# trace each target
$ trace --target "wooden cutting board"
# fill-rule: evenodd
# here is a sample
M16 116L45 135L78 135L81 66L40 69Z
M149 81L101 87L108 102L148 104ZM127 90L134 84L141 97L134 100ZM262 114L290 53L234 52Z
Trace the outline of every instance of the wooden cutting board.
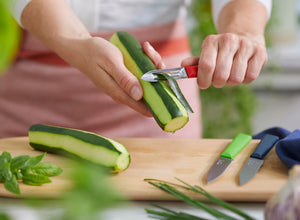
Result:
M288 170L279 160L274 149L266 156L264 164L255 177L243 186L239 186L238 182L240 170L247 160L259 141L254 139L246 148L245 147L221 177L215 181L207 185L206 180L207 172L230 142L232 141L228 139L161 139L139 138L115 138L115 140L126 146L131 155L131 164L127 170L111 177L112 184L118 189L122 191L129 199L136 200L169 200L173 198L144 181L145 178L154 178L178 183L173 177L179 178L193 185L197 185L201 186L209 192L220 198L229 201L251 202L266 201L286 183L288 176ZM21 193L23 197L31 196L46 197L56 197L69 188L70 182L65 174L51 178L52 183L39 186L31 186L20 184ZM33 156L42 154L30 147L27 137L0 139L0 152L5 151L10 152L13 156L26 155ZM48 153L44 158L42 162L50 162L60 166L64 169L71 169L68 165L67 161L64 157ZM0 185L0 196L9 197L15 197L14 195L6 191L2 183ZM203 197L195 194L191 194L193 197L203 199Z

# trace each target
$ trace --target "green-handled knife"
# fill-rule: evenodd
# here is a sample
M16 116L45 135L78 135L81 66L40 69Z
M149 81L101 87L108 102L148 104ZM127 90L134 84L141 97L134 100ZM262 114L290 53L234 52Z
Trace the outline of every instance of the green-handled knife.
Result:
M238 153L246 146L247 146L252 139L252 136L246 134L240 133L232 140L232 141L228 146L223 152L215 163L210 169L207 175L207 184L208 184L220 177L229 166Z

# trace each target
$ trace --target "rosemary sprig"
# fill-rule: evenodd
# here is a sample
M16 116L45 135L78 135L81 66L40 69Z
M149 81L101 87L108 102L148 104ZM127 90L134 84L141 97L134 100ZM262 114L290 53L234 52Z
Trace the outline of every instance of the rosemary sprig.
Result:
M247 220L255 220L247 214L231 204L219 199L215 197L199 186L193 186L177 178L174 178L184 185L169 182L155 179L145 179L145 181L154 186L172 195L178 199L186 203L195 207L203 210L218 219L235 220L235 218L205 204L206 203L211 203L222 207L242 217ZM190 214L185 213L182 216L182 212L175 212L171 210L163 208L163 207L155 205L157 207L165 211L164 212L160 211L150 210L152 209L146 209L147 213L151 214L150 218L151 217L156 216L166 220L171 219L179 219L183 220L188 219L196 219L200 217L194 216L189 216L190 218L183 217ZM180 188L198 193L206 197L208 200L202 201L196 200L182 192L176 188ZM174 216L172 218L167 216Z

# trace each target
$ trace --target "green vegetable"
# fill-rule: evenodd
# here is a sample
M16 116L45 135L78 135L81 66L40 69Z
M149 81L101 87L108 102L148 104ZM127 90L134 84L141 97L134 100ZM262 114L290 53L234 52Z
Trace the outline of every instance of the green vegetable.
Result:
M31 126L29 129L29 140L32 147L38 150L66 155L78 159L86 161L109 168L114 172L124 171L130 165L130 155L126 148L121 144L115 141L90 132L67 128L37 124Z
M62 173L62 169L54 164L46 163L39 162L42 160L46 153L38 156L32 157L27 155L23 155L12 158L9 152L4 151L0 156L0 182L4 182L4 187L9 191L15 194L20 195L20 190L18 180L22 180L24 184L35 185L41 185L45 183L49 183L52 181L47 177L52 176L56 176Z
M191 107L185 98L180 89L179 85L178 85L176 80L173 77L166 73L160 73L169 83L169 84L176 96L182 104L186 109L188 111L191 113L193 113L193 111Z
M165 131L170 132L174 132L179 129L183 127L189 120L187 111L170 88L166 81L154 82L147 82L143 80L140 80L144 92L143 99L145 103L151 112L159 126ZM142 48L139 42L133 36L126 32L116 32L109 41L117 46L120 50L124 58L124 62L126 67L130 71L139 79L145 73L151 70L156 69L154 65L148 56L144 53Z
M218 219L236 220L236 218L222 212L205 204L205 203L214 204L220 206L245 219L250 220L254 220L253 218L245 213L234 206L226 202L215 197L209 193L199 186L193 186L179 179L176 179L184 185L177 184L155 179L145 179L148 183L172 195L178 199L190 205L203 210ZM150 209L145 209L148 214L149 212L150 217L165 220L194 220L203 219L203 218L195 216L182 212L177 212L164 208L160 206L154 205L156 207L164 211L158 211ZM199 201L189 196L178 189L178 188L186 190L195 192L204 196L207 198L207 201Z

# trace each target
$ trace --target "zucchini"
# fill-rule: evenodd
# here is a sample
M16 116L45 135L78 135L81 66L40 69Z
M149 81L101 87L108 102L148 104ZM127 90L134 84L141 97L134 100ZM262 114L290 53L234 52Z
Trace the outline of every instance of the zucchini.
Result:
M169 85L165 81L155 82L148 82L141 79L140 78L143 74L147 72L156 68L149 57L144 53L142 48L140 44L135 37L128 33L123 31L114 33L114 34L109 41L118 47L122 54L124 59L124 63L128 70L132 72L139 80L142 86L144 94L143 99L148 108L151 112L153 116L158 124L164 131L169 132L174 132L179 129L183 127L187 123L189 119L187 111L178 99L171 89Z
M34 124L29 129L29 143L34 149L54 153L62 154L76 158L82 159L89 162L109 168L113 172L117 172L125 170L130 165L130 155L126 148L121 144L115 141L98 135L93 133L80 130L40 124Z

